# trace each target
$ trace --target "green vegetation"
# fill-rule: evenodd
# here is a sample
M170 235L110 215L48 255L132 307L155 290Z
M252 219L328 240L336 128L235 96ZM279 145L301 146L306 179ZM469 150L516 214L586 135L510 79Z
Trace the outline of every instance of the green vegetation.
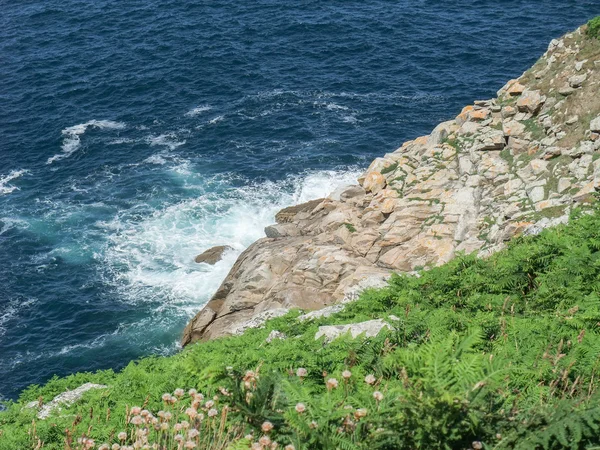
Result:
M344 223L344 225L347 229L348 231L352 233L356 232L356 229L353 224L349 223Z
M600 394L598 390L600 339L600 211L591 214L575 213L570 224L512 241L507 249L485 260L463 255L440 267L421 272L419 277L396 275L387 288L368 291L343 311L330 317L307 322L297 321L298 311L269 321L263 329L248 330L244 335L197 344L172 357L153 357L129 364L122 372L103 371L53 379L44 386L32 386L0 416L0 449L82 449L86 444L77 439L94 439L96 443L132 443L147 426L149 443L160 442L168 449L177 449L177 432L201 449L270 448L270 440L290 449L591 449L600 446ZM45 420L36 420L34 410L22 406L33 399L46 402L67 389L75 388L86 382L104 383L110 388L87 392L82 400ZM378 318L386 320L393 327L374 338L344 336L328 344L313 337L320 325L354 323ZM285 333L287 339L264 341L273 329ZM176 388L195 389L204 394L184 394ZM189 431L198 429L200 435L189 437ZM168 421L160 410L173 414ZM119 432L126 433L124 441L119 441Z
M600 16L596 16L596 17L590 20L587 24L587 35L592 38L600 38Z
M380 173L383 174L385 174L393 172L398 168L398 163L396 162L382 169Z

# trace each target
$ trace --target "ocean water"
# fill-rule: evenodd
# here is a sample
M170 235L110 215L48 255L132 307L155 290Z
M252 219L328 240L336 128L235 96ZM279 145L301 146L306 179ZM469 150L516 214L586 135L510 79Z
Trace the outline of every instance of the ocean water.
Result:
M467 0L459 2L407 1L298 1L208 2L141 0L122 2L103 0L26 0L15 2L0 0L0 325L0 397L13 400L25 386L76 371L121 367L142 355L176 353L183 326L213 294L242 249L260 237L279 208L325 195L340 185L351 183L373 158L395 149L404 141L429 132L438 122L451 118L474 99L490 98L509 79L519 75L537 59L550 41L600 13L600 1L518 1ZM193 263L195 254L220 243L234 247L215 267Z

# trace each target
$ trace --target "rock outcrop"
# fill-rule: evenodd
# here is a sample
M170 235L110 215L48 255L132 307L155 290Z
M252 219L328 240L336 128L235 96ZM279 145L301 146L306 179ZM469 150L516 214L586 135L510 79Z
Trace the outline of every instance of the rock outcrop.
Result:
M196 256L195 261L197 263L203 263L211 265L215 264L222 259L225 252L232 249L232 247L225 245L216 246L211 248Z
M292 308L315 310L338 303L361 281L386 277L393 271L408 272L445 263L459 252L474 253L485 256L503 247L516 234L539 232L541 228L565 221L573 205L591 201L600 183L600 40L587 39L579 29L558 40L553 40L543 57L517 80L511 80L501 89L495 99L479 101L464 108L456 118L440 124L430 134L405 143L397 150L374 160L357 184L334 192L328 197L284 210L277 215L277 224L267 228L266 237L254 243L242 254L217 292L200 313L185 328L183 344L239 332L251 322L253 327L271 314L282 314Z

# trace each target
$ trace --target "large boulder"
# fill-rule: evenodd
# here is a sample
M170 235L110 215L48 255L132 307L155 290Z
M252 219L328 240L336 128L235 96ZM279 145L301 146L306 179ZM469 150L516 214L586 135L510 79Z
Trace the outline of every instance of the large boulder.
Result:
M225 245L216 246L211 248L207 250L195 257L195 263L203 263L211 265L217 264L216 263L221 260L225 252L229 250L233 250L233 248L229 246Z

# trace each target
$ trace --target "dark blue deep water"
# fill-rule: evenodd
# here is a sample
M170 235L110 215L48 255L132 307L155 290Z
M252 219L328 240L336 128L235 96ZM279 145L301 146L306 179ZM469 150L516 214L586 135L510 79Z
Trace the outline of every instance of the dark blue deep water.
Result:
M76 371L117 368L142 355L175 353L183 326L218 287L238 253L258 237L280 207L326 194L341 183L349 183L374 157L398 148L403 141L426 133L475 99L492 97L505 81L522 73L545 49L549 41L600 13L600 1L532 0L399 1L309 0L290 1L80 0L0 0L0 393L3 398L15 398L24 386ZM193 263L194 255L216 244L230 244L236 249L214 268Z

